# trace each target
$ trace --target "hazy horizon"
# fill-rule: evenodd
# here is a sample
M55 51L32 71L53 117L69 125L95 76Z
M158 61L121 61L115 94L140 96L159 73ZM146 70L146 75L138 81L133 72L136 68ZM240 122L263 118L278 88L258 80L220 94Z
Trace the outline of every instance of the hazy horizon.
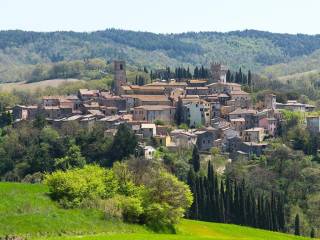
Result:
M298 0L262 0L258 1L250 0L239 1L235 0L199 0L195 1L189 0L180 0L172 1L168 0L156 1L140 0L132 1L126 0L120 1L86 0L30 0L26 1L16 0L0 0L1 5L0 10L0 30L19 30L41 32L63 31L90 32L113 28L127 30L160 33L209 32L226 32L251 29L276 33L301 34L315 35L320 33L316 25L320 20L318 12L320 8L320 0L308 0L304 1Z
M33 32L42 33L61 32L66 32L85 33L91 33L99 31L104 31L110 29L120 30L127 31L142 32L158 34L168 34L166 35L174 34L179 35L177 34L192 33L200 33L209 32L224 33L237 32L252 31L267 32L275 34L280 34L299 35L307 35L311 36L320 35L320 33L311 34L305 33L294 33L278 32L274 32L266 30L252 29L241 29L243 30L238 29L227 31L213 31L215 30L209 31L195 31L175 32L170 32L166 33L150 31L138 30L124 29L120 28L110 27L110 28L91 30L93 31L84 31L64 30L42 31L27 30L19 29L0 29L0 31L16 31Z

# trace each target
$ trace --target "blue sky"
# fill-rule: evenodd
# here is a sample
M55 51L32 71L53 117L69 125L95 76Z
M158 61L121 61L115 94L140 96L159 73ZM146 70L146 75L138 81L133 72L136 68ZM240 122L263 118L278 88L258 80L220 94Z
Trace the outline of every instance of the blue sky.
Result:
M320 34L320 0L203 0L89 0L0 0L0 30L16 29L40 31L68 30L79 31L87 31L102 30L108 28L116 28L164 33L194 31L224 31L251 29L264 30L283 33L297 33Z

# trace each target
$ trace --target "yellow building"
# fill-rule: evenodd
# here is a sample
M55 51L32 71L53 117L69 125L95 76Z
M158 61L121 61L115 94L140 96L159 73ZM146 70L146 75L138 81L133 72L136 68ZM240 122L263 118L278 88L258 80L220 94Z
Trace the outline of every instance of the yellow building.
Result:
M168 147L170 145L171 141L171 137L168 135L158 135L154 136L154 138L159 146L163 146Z

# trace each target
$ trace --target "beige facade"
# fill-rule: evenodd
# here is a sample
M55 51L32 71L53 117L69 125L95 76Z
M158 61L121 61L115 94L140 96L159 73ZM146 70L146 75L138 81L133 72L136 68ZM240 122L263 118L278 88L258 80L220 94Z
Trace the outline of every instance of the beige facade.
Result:
M157 120L164 121L162 122L168 123L172 123L174 120L175 111L175 107L162 105L146 105L142 106L136 107L134 109L133 116L133 120L140 121L146 121L150 123L152 123Z
M263 141L264 139L265 134L264 133L264 128L256 127L258 128L253 128L245 130L242 135L242 137L245 142L254 142L259 143Z

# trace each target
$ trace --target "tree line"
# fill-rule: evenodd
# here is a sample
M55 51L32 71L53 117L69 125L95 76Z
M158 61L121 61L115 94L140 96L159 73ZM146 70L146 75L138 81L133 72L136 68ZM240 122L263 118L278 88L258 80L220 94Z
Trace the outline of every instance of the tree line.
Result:
M192 192L194 197L194 201L190 209L188 217L192 219L199 220L226 223L230 223L275 231L285 231L284 201L283 198L272 193L271 196L253 193L253 191L249 189L244 180L240 183L233 181L228 177L224 180L218 180L218 177L214 170L213 166L209 161L208 166L207 176L201 176L191 169L188 175L188 183Z
M242 69L240 67L239 70L234 72L232 72L229 70L227 71L226 78L227 82L232 82L237 83L243 85L247 85L251 87L252 85L252 74L250 70L248 70L247 74L243 73Z
M204 79L209 78L210 74L210 71L202 65L200 67L196 66L192 72L189 67L185 68L186 67L177 67L173 70L172 71L170 67L166 67L165 69L156 71L150 71L150 79L152 80L157 79L161 79L165 80L174 79L179 80L177 81L188 79Z

